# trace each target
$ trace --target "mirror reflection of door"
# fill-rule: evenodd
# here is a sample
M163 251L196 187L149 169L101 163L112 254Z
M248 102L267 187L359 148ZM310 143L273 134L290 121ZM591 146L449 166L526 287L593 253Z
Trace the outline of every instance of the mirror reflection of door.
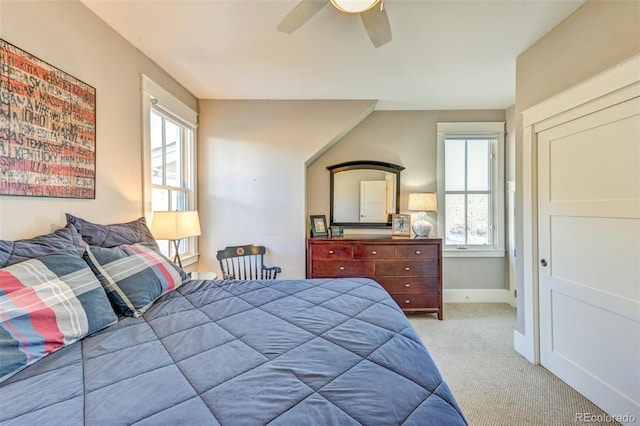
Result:
M379 180L375 181L360 181L360 222L370 223L373 222L385 222L387 219L387 180Z
M398 201L400 180L400 172L404 167L392 164L373 161L354 161L326 167L331 172L330 179L330 204L331 212L330 225L367 228L372 227L390 227L390 215L399 211ZM374 185L379 185L379 189L365 189L366 198L365 205L361 206L362 191L361 186L362 181L383 181ZM386 193L382 195L383 185ZM382 200L384 207L379 206Z

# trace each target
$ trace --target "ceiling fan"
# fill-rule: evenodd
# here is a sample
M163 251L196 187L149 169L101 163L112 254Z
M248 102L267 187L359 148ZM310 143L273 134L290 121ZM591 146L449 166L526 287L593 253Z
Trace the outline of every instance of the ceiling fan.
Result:
M359 14L361 18L366 31L373 45L377 48L392 40L391 31L388 17L384 5L384 0L301 0L283 19L277 27L279 31L290 34L309 20L323 8L326 4L330 3L337 9L346 13ZM380 7L374 7L378 5L379 3Z

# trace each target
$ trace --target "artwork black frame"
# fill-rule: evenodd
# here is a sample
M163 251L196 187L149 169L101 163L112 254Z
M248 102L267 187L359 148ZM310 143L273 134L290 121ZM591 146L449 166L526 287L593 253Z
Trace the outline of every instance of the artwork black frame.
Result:
M310 215L310 221L311 237L328 237L328 229L327 224L326 215Z

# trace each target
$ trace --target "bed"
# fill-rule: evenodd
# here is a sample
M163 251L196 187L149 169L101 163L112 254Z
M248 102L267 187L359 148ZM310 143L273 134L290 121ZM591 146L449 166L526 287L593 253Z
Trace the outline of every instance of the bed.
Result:
M71 235L71 244L24 257L25 250L12 245L10 257L23 259L0 268L0 306L3 310L4 334L11 328L6 299L10 276L29 281L27 273L43 263L55 277L47 283L64 281L73 291L88 318L88 328L70 337L57 348L4 376L0 388L0 420L3 425L48 423L58 420L67 425L165 424L222 425L286 424L445 425L467 424L463 414L418 335L390 296L373 280L361 278L343 279L252 281L214 280L192 280L149 245L131 238L106 244ZM165 280L151 295L132 292L153 269ZM10 338L0 333L3 366L23 353L7 343ZM85 287L81 292L74 287L79 282ZM63 314L57 310L59 323ZM0 241L0 263L3 247Z

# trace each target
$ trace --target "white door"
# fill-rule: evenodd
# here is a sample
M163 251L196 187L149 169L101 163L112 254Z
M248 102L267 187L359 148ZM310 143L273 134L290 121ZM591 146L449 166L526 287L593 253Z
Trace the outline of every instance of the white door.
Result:
M640 97L625 102L538 133L539 256L540 326L540 350L541 364L611 415L635 416L636 421L640 420Z
M360 222L386 222L387 220L386 206L387 194L387 181L383 180L376 181L361 181L360 199Z

